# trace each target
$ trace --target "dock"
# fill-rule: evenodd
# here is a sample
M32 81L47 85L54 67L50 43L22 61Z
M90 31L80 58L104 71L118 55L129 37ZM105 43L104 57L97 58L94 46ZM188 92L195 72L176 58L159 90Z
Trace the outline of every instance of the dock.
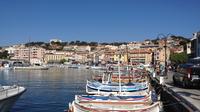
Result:
M184 88L180 86L175 85L174 86L172 76L173 78L173 72L171 71L170 70L167 74L167 76L161 76L158 75L154 77L151 74L150 76L152 85L153 85L156 90L159 95L160 93L160 99L163 103L163 107L168 110L172 110L178 112L200 112L200 89L198 88ZM161 79L164 78L164 83L160 84L160 79L163 80ZM161 78L159 77L163 77Z

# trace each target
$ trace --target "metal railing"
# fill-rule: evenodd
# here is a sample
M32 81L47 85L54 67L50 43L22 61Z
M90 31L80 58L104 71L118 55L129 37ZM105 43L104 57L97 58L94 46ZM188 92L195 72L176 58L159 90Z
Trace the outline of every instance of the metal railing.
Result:
M3 99L13 95L16 94L18 94L20 91L20 87L16 85L12 85L14 86L6 86L6 87L5 89L2 85L0 88L0 98L4 98Z

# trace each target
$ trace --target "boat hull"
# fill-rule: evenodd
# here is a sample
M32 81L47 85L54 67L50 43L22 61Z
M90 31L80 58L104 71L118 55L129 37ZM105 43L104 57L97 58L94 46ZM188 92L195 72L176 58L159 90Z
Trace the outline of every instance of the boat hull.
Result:
M159 102L157 102L151 105L145 105L137 104L139 105L134 104L130 104L126 105L118 103L117 105L113 105L112 103L112 105L98 104L90 104L92 103L85 104L73 102L72 105L70 112L159 112L160 110Z
M9 89L6 93L4 90L4 93L1 93L0 98L0 112L9 112L9 111L15 103L17 100L26 90L25 88L19 87L19 90L17 87L15 90L10 91ZM18 91L19 92L15 93L14 92L11 91ZM8 92L12 92L11 94ZM2 92L1 90L0 92Z
M0 100L0 112L9 112L9 111L15 103L17 100L22 94L22 93L15 96L2 100Z
M48 70L50 68L46 67L15 67L12 69L17 70Z
M121 90L120 92L120 87L117 85L114 86L110 85L103 84L96 81L92 82L91 81L87 81L86 88L86 93L91 94L109 94L113 93L111 94L127 93L133 93L137 94L142 92L143 94L143 91L147 91L148 89L148 88L147 84L141 84L137 85L137 84L133 86L121 86Z

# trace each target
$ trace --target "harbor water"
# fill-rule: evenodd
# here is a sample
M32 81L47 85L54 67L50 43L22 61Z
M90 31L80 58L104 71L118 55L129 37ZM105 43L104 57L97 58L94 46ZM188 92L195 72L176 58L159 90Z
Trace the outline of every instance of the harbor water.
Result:
M52 112L62 112L66 109L68 109L68 103L73 101L74 99L74 95L79 94L86 94L85 91L85 87L86 81L87 79L91 79L92 74L94 74L94 72L90 70L84 69L58 68L54 67L47 70L1 70L0 73L0 84L3 85L10 85L17 84L23 86L27 88L27 91L20 97L11 110L11 112L45 112L43 111Z

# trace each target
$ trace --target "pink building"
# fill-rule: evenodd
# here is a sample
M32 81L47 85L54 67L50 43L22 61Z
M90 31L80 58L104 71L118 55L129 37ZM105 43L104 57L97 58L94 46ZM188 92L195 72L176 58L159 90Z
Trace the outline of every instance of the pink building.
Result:
M23 60L30 61L31 64L42 64L44 60L45 49L41 47L34 46L28 47L26 47L24 45L17 47L14 51L14 57L11 58L14 59Z

